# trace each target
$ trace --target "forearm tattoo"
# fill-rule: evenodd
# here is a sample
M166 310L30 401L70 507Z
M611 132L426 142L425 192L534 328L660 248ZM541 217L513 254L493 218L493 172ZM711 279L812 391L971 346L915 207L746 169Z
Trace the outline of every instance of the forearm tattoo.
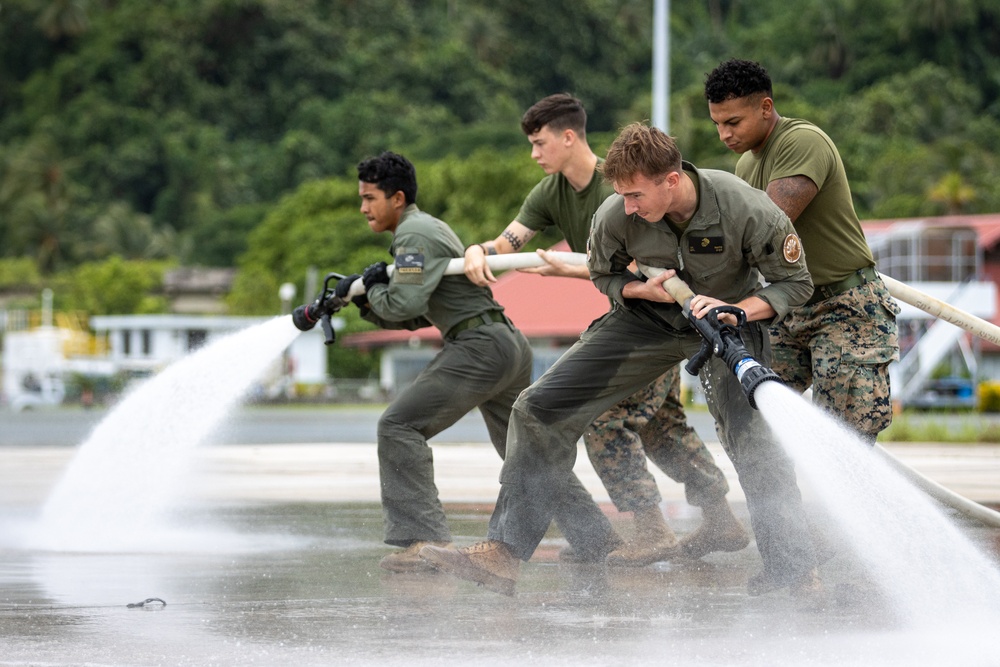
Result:
M502 237L506 239L510 243L512 247L515 252L519 250L523 245L525 241L521 239L515 234L509 230L503 230Z

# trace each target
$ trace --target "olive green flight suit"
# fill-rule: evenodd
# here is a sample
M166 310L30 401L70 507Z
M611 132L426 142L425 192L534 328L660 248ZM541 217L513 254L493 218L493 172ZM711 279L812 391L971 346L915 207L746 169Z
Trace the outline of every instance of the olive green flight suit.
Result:
M432 452L427 440L449 427L477 406L484 417L492 443L500 456L504 457L511 407L519 394L530 382L533 356L527 339L502 315L503 307L495 301L489 288L476 286L463 275L443 275L450 259L463 256L463 245L447 224L409 205L396 229L391 249L396 266L388 284L374 284L368 294L368 307L362 309L363 317L385 328L412 330L433 325L442 332L444 346L427 367L389 405L378 421L377 438L386 543L404 547L415 541L452 541L434 480ZM577 501L558 513L558 523L568 540L586 557L601 555L612 529L604 515ZM568 492L570 498L591 498L581 484Z

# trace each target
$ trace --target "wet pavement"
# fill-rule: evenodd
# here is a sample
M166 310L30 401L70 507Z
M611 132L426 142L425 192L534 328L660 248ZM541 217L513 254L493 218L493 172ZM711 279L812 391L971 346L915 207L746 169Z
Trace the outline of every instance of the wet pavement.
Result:
M782 593L756 598L747 596L744 582L761 567L755 548L630 570L560 564L556 554L565 543L554 530L522 572L516 598L502 597L441 574L389 574L376 565L390 548L382 544L375 447L369 442L270 444L228 444L201 447L188 486L179 492L170 523L127 549L87 552L52 551L28 547L24 538L52 486L75 454L74 447L56 443L43 447L4 442L0 432L0 665L434 665L461 661L481 665L940 665L996 665L1000 660L995 641L971 629L940 628L935 632L916 632L899 626L893 611L849 554L837 554L822 567L827 595L807 602ZM439 486L457 543L481 540L497 489L498 460L489 445L457 438L434 446ZM959 493L990 504L1000 500L1000 448L928 445L891 447L900 458ZM698 511L686 506L679 486L656 472L670 522L680 534L696 528ZM584 456L576 467L613 522L626 534L630 523L613 509ZM969 537L996 561L998 533L955 519ZM730 465L715 442L709 443L735 490L729 495L744 522L747 511Z

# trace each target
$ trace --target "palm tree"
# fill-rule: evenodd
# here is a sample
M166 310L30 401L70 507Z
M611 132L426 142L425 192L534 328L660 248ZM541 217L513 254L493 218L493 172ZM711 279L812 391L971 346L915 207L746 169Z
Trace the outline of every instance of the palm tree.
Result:
M940 179L931 189L928 196L930 200L944 204L948 215L958 215L964 212L967 206L975 199L977 194L974 188L966 184L960 173L952 171Z

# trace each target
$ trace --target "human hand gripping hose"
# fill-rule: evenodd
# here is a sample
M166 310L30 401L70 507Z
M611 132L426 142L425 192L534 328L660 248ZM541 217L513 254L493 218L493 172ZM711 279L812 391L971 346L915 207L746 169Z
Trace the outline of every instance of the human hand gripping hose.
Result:
M753 395L761 383L771 381L782 382L777 374L754 359L746 348L738 330L746 323L746 314L742 309L731 305L719 306L708 311L703 318L698 318L691 313L690 303L695 294L682 279L674 276L662 282L663 287L682 307L682 312L703 339L702 346L698 353L691 358L685 366L685 371L696 376L704 364L714 355L720 357L737 378L747 397L752 408L758 409ZM639 269L650 278L659 275L665 270L639 264ZM719 321L719 315L730 314L737 320L735 325Z

